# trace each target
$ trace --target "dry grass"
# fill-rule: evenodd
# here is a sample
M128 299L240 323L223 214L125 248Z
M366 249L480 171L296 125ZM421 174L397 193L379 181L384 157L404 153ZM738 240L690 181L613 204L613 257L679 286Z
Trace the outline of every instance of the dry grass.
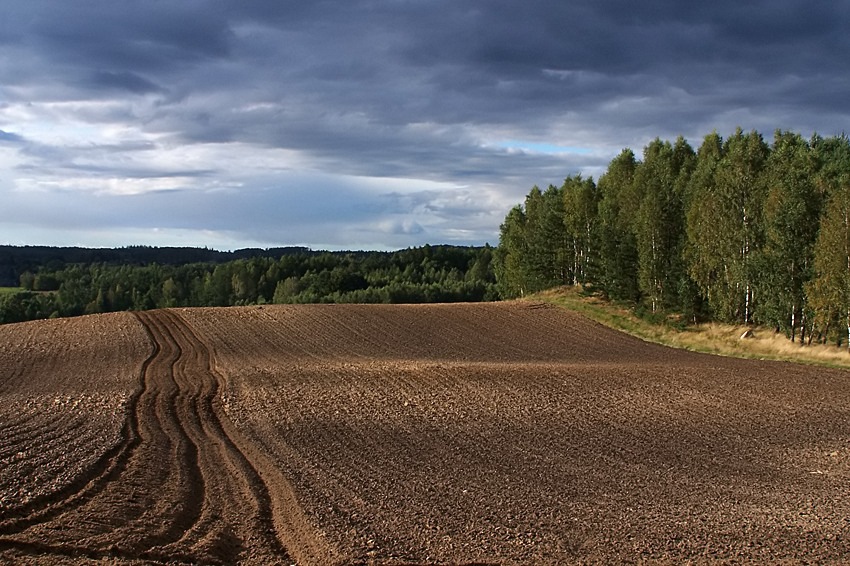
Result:
M779 360L846 368L850 368L850 354L844 349L831 345L813 344L806 346L791 342L782 334L777 334L770 328L710 323L689 326L682 330L673 325L655 324L638 317L628 309L603 300L599 297L584 295L579 288L563 287L535 295L532 299L546 301L581 313L596 321L645 340L683 349L734 357ZM749 329L748 337L743 337Z

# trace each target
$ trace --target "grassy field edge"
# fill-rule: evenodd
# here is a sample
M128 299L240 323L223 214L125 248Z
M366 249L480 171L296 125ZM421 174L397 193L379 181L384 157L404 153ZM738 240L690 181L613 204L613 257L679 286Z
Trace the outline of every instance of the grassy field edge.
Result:
M777 334L770 328L714 323L706 323L687 326L683 329L671 324L656 324L639 317L629 308L612 303L596 296L585 293L579 287L561 287L536 294L526 299L545 302L577 312L601 324L650 342L697 352L741 358L786 361L846 369L850 369L850 355L847 350L834 345L814 344L804 346L791 342L782 334Z

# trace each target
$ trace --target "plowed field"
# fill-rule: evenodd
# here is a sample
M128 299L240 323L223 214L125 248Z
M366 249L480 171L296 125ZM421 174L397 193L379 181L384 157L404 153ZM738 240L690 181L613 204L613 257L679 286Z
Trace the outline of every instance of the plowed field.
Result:
M850 551L850 373L789 364L724 359L651 345L602 327L566 310L525 302L495 304L394 306L328 305L162 310L0 326L0 564L478 564L844 562Z

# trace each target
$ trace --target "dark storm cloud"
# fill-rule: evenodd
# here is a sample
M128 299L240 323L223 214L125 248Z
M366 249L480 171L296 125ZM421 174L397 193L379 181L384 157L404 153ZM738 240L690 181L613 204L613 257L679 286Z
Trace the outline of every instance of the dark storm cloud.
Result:
M0 157L7 160L6 170L27 176L19 184L41 186L57 182L72 192L77 173L81 191L100 181L113 188L123 180L174 179L172 190L130 197L78 197L90 205L127 213L133 226L148 226L165 217L173 228L231 230L249 237L283 237L280 225L307 230L301 219L315 214L329 222L383 225L388 245L447 236L449 228L494 236L510 202L518 202L532 184L560 183L568 173L598 174L623 146L640 151L651 138L684 135L695 145L713 129L726 136L737 126L759 129L768 136L775 127L831 136L848 129L850 3L789 0L707 2L598 0L518 2L514 0L329 0L313 2L278 0L143 2L0 0ZM349 180L360 177L433 182L430 189L352 188ZM276 176L275 170L307 172L311 181L298 183L293 175ZM315 183L317 173L346 177L339 182ZM207 192L218 176L232 193ZM231 147L226 165L212 146ZM578 148L563 152L539 150L547 145Z
M97 71L92 74L90 78L90 84L95 87L100 87L109 89L124 90L136 94L143 94L161 91L162 89L150 81L134 73L124 71L120 72L113 72Z
M29 16L27 34L35 48L50 56L54 60L101 69L160 72L167 71L182 64L223 57L228 54L230 33L227 22L214 9L214 3L191 1L169 2L111 2L84 0L72 2L36 2Z

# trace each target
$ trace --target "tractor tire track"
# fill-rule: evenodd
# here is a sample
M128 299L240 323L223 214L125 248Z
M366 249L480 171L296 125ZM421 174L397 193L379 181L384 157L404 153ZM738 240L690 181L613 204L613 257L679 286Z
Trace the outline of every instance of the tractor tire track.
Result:
M200 564L269 563L291 562L276 536L269 492L259 473L225 432L217 402L221 378L214 373L211 353L178 314L166 310L135 314L152 342L152 355L143 363L140 389L131 397L121 443L105 454L90 471L46 500L35 501L0 518L0 550L27 556L83 557L93 559L143 560L156 563L182 562Z
M185 365L192 370L176 372L182 387L187 391L200 386L198 380L191 381L192 375L204 375L203 387L193 398L194 434L205 447L200 459L204 473L215 487L207 490L203 514L200 521L184 535L182 542L202 548L219 545L236 534L241 534L242 542L250 542L251 552L262 556L264 560L284 558L286 553L276 536L270 492L260 473L227 432L220 406L220 389L224 379L215 371L211 351L186 322L175 311L160 311L160 316L167 320L171 334L182 343L185 351L191 352ZM226 524L224 528L220 524L224 517Z
M122 428L119 442L107 450L82 474L60 489L37 497L23 505L5 509L0 517L0 536L16 534L33 525L45 522L84 504L103 491L108 483L116 478L126 466L128 459L139 442L136 408L141 390L131 396L128 402L128 415ZM42 451L46 445L44 438L50 439L54 426L43 424L52 422L42 417L36 420L41 426L35 426L24 432L15 441L15 446L26 446L39 445ZM56 421L56 428L61 429L61 421Z

